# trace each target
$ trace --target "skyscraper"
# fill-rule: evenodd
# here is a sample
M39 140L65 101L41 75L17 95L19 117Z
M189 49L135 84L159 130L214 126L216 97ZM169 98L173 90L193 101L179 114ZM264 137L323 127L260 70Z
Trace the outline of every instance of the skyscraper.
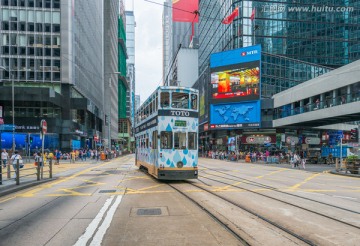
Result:
M117 71L116 35L113 41L113 32L117 33L117 29L112 24L112 12L117 13L118 1L81 0L77 1L62 1L58 0L34 1L0 1L1 12L0 19L2 27L0 34L1 46L0 65L8 71L0 71L0 105L4 107L4 119L6 124L11 124L12 113L11 84L14 80L14 112L17 138L16 143L16 148L25 148L25 138L29 133L35 137L31 149L39 147L39 124L42 119L47 120L49 140L44 147L52 149L59 148L65 150L83 147L95 147L94 137L105 136L104 125L105 114L109 113L104 94L108 97L109 76L104 73ZM117 81L117 76L113 76L112 81ZM117 86L113 86L113 92L117 90ZM113 93L112 99L114 103L116 99ZM116 46L111 46L112 41ZM116 119L111 122L116 124Z
M261 129L271 130L272 112L270 99L272 95L330 71L334 68L347 64L360 58L359 47L360 34L359 9L359 1L336 1L330 0L308 1L245 1L226 0L222 1L201 0L200 5L200 18L198 34L199 38L199 78L196 85L206 96L200 99L200 130L203 139L220 138L227 135L231 132L207 131L204 126L209 122L209 93L208 88L211 82L210 59L211 54L232 50L257 44L261 44L261 102L262 106L261 117ZM240 14L229 24L223 24L222 20L233 12L237 6Z

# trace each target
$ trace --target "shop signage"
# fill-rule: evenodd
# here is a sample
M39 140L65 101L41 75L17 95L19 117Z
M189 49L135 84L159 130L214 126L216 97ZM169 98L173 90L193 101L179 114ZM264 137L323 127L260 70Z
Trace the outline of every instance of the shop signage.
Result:
M47 132L47 122L45 120L41 120L41 121L40 125L42 130L42 134L46 134Z
M305 139L305 143L308 144L315 145L319 145L320 143L320 138L312 137L306 137Z
M271 143L271 137L269 136L250 136L246 137L246 143L251 144L266 144Z
M286 137L286 143L289 144L294 145L299 142L299 138L294 136L290 136Z
M209 124L204 124L204 131L208 131L209 129Z

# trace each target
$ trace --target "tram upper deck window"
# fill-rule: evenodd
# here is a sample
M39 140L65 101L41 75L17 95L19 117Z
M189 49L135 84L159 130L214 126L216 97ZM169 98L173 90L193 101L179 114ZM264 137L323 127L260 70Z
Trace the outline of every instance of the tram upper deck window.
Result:
M195 94L191 94L191 109L196 110L197 110L197 95Z
M176 108L189 109L189 94L187 93L173 92L172 95L172 108Z
M162 131L161 134L160 138L161 144L161 149L172 149L172 132L168 131Z
M161 92L161 106L162 108L166 108L169 107L170 100L170 96L169 92Z
M174 148L177 149L186 149L186 133L180 132L175 132L174 135Z

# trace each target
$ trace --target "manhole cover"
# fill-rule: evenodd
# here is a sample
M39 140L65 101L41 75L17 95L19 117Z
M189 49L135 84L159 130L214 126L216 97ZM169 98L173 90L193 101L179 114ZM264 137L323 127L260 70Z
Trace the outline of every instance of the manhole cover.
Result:
M99 193L112 193L116 192L116 190L100 190Z
M155 208L157 209L138 209L137 211L137 215L141 216L156 215L161 215L162 213L160 208Z

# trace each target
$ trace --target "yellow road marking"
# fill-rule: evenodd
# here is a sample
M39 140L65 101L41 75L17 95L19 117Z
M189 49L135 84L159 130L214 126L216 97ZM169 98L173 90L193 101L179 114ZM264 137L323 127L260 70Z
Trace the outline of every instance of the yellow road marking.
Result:
M0 201L0 204L7 201L11 200L17 197L31 197L35 195L37 193L47 188L50 188L54 186L55 185L68 181L77 177L83 174L92 170L93 169L98 168L109 164L112 162L107 162L97 166L93 166L89 168L72 175L68 177L53 181L46 184L41 185L41 186L31 190L21 193L20 194ZM90 165L92 164L87 164Z
M288 169L282 168L282 169L274 171L270 173L266 174L256 177L254 178L258 179L263 178L263 177L273 175L273 174L285 171L289 170Z
M120 180L120 182L129 181L137 179L152 179L150 177L146 176L134 176L136 177L131 177L126 179Z
M77 192L71 189L60 189L60 191L63 191L68 193L62 194L49 194L45 196L51 196L49 197L56 196L90 196L93 194L89 193L83 193Z
M302 185L315 178L320 175L322 174L320 173L316 173L318 174L313 174L313 175L307 178L303 181L297 184L296 184L289 188L290 190L294 190L297 189Z

